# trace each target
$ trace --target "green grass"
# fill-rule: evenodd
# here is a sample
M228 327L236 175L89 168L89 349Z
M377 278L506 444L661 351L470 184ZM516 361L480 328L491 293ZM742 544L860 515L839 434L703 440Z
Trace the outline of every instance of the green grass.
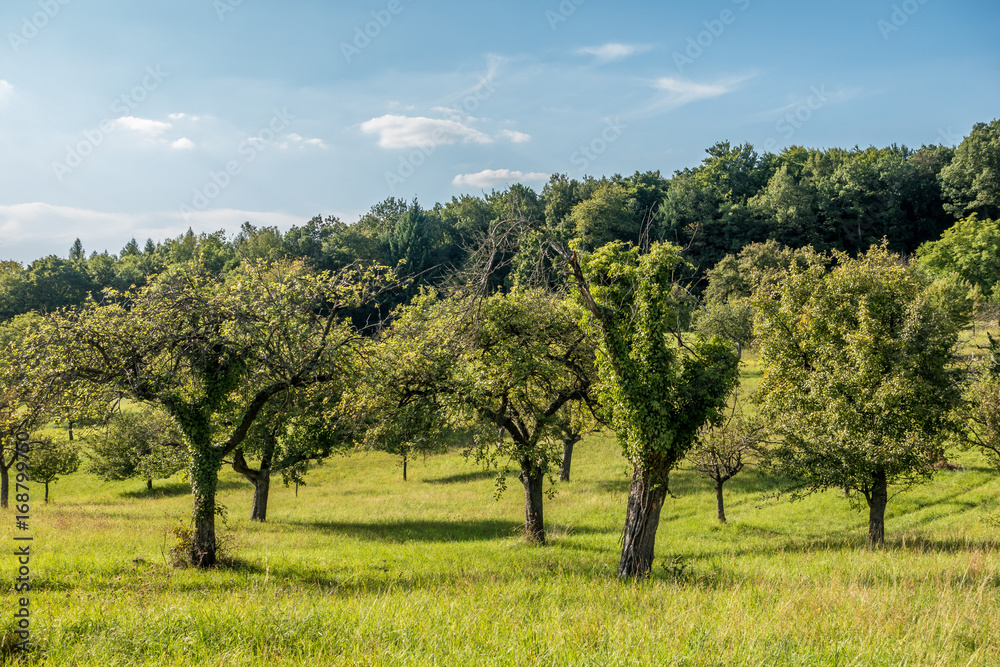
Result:
M704 481L686 472L676 473L658 532L656 567L650 582L623 584L614 578L628 479L614 440L596 436L578 445L572 478L545 507L550 545L534 548L518 537L523 514L520 486L514 478L501 502L492 500L493 481L454 453L411 463L409 482L403 482L395 459L377 453L336 458L315 471L307 488L273 488L268 524L249 523L250 487L230 471L224 471L221 500L228 508L232 564L211 571L177 570L166 565L174 526L189 513L191 499L180 481L165 482L148 495L142 482L104 484L81 472L52 486L52 503L33 503L32 631L41 648L32 660L53 665L297 665L301 664L442 665L1000 665L1000 557L995 536L1000 480L971 454L961 458L965 469L942 473L931 483L890 500L887 549L872 553L863 544L866 517L833 492L792 504L770 496L771 481L750 473L727 486L730 523L721 527L714 519L714 495ZM14 609L12 556L0 562L4 609ZM12 515L4 514L1 539L12 545Z

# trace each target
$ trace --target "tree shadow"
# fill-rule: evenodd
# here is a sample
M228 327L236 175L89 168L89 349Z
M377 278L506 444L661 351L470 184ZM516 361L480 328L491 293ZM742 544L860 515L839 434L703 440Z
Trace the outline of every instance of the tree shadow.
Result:
M285 525L333 534L348 536L363 540L391 543L420 542L455 542L482 541L515 536L523 532L524 524L519 522L500 520L454 521L412 521L405 520L380 523L338 522L289 522Z
M155 481L152 491L144 487L130 491L124 491L119 494L122 498L137 499L147 499L166 498L191 495L191 484L187 482L170 482L157 484ZM253 487L236 481L224 480L219 479L217 489L218 491L235 490L243 490Z
M430 479L421 480L425 483L436 484L454 484L478 481L496 478L497 472L489 470L481 470ZM508 476L512 476L509 472Z

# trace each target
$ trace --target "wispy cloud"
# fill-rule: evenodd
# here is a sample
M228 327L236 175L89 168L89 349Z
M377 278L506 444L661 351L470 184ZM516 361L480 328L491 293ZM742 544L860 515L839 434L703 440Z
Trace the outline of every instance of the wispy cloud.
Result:
M651 50L652 46L648 45L616 43L613 42L593 47L584 47L576 50L574 53L578 55L586 55L593 56L597 62L602 64L626 58L633 55Z
M287 139L293 144L299 144L301 149L307 146L311 146L325 150L330 147L321 139L317 138L306 138L296 133L291 133L287 135ZM287 143L282 145L287 148Z
M814 106L818 104L824 105L842 103L858 97L864 91L860 88L844 89L828 91L825 86L813 86L808 95L798 95L789 103L777 108L764 112L760 117L767 118L783 115L804 105Z
M12 84L5 80L0 79L0 102L4 102L11 98L14 92L14 88Z
M531 136L528 134L512 130L504 130L499 134L503 137L509 140L513 143L523 143L531 141Z
M132 116L124 116L115 120L114 124L121 128L136 132L144 135L148 137L157 137L166 131L172 128L172 124L167 122L141 118Z
M425 147L458 143L490 143L494 140L487 135L458 121L388 114L362 123L360 128L365 134L378 134L378 145L383 148L394 149L418 147Z
M195 148L195 144L191 140L186 137L183 137L175 141L170 144L170 147L175 150L190 150Z
M701 83L677 77L663 77L649 82L650 86L660 92L650 104L634 113L632 117L644 117L670 111L698 101L716 98L730 93L737 89L743 82L751 78L751 75L724 79L713 83Z
M469 186L479 188L486 188L501 184L517 183L527 181L547 181L551 175L545 173L514 171L506 169L494 170L487 169L477 173L469 174L461 174L454 177L452 184L458 186Z

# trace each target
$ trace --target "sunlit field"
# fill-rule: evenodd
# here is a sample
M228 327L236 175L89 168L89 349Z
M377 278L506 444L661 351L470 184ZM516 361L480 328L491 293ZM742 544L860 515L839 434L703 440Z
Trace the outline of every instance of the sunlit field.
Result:
M228 509L228 564L206 572L169 566L174 528L189 515L189 491L180 479L161 482L148 494L143 482L103 483L81 471L52 485L52 502L43 506L37 486L32 511L32 633L38 647L28 664L74 665L471 664L498 665L994 665L1000 663L1000 557L997 550L1000 478L972 454L960 455L961 469L941 472L932 483L890 499L886 549L873 552L863 545L867 516L834 491L793 504L774 496L774 482L751 472L727 484L729 525L717 524L712 487L689 471L675 473L657 539L657 560L650 582L621 583L614 577L629 477L614 439L595 435L578 445L571 483L560 484L546 506L549 545L534 547L519 538L523 508L519 484L513 476L501 501L493 501L494 478L453 453L412 462L405 483L397 459L377 453L334 458L313 472L307 487L273 488L268 523L249 523L251 487L228 469L223 475L221 499ZM13 515L4 515L2 539L12 545ZM14 581L14 557L4 558L2 578ZM5 586L4 608L16 607L10 584Z

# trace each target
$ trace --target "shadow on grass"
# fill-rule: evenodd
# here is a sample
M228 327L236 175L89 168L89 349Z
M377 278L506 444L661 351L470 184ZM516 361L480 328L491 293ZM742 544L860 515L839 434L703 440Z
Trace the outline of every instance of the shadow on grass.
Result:
M353 537L361 540L391 543L420 542L471 542L518 537L523 534L524 524L520 522L502 520L446 521L420 521L403 520L381 523L337 522L288 522L288 526L313 530L320 532ZM607 532L590 526L570 527L569 534L590 534Z
M152 499L191 495L191 483L179 482L171 482L158 485L155 481L152 491L144 487L131 491L124 491L119 495L124 498L135 499ZM235 481L219 480L217 489L221 491L226 490L235 490L251 488L249 485Z
M471 482L485 480L492 480L496 478L497 472L489 470L481 470L430 479L424 479L422 483L437 484L453 484ZM508 473L508 477L512 476L512 473Z
M523 531L523 523L499 520L457 521L421 521L398 521L382 523L340 522L288 522L289 526L327 533L354 537L363 540L393 543L401 543L410 541L427 542L450 542L481 541L514 536Z

